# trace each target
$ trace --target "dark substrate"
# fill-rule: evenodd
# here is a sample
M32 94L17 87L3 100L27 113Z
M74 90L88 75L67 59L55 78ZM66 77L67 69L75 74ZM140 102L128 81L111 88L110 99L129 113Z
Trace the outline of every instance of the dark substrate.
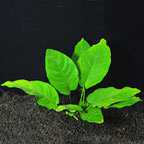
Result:
M112 109L104 112L105 118L105 124L101 125L92 124L86 123L88 122L77 121L72 118L70 118L63 113L59 113L45 109L36 105L34 97L30 97L21 93L12 91L6 91L0 94L0 144L144 144L144 103L139 103L132 107L121 110Z

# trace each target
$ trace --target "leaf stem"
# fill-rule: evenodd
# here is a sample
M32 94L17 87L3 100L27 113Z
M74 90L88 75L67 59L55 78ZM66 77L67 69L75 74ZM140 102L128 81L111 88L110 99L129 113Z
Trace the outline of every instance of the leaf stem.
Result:
M82 106L86 105L85 104L85 90L84 85L81 90L81 95L79 104Z
M72 102L71 95L71 93L68 95L70 103Z
M83 96L83 103L85 103L85 88L83 86L82 90Z

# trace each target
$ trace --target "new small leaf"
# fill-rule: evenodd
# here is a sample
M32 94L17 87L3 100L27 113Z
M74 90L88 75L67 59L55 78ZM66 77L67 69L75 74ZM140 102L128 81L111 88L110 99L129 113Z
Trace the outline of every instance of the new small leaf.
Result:
M75 45L74 50L74 52L72 56L72 59L76 62L81 54L85 52L90 48L90 44L83 38Z

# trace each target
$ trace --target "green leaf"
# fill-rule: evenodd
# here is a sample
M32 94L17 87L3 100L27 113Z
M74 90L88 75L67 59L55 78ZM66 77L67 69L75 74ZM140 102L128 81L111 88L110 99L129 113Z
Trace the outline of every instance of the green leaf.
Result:
M59 97L56 91L50 84L40 81L36 80L32 81L28 81L28 80L21 79L21 80L12 81L8 81L2 84L1 86L6 86L10 88L18 88L22 90L26 93L30 95L36 96L36 97L38 101L37 101L39 105L44 106L50 109L52 109L58 106L56 105L59 104Z
M74 119L78 120L77 114L75 112L71 112L67 111L64 113L69 116L74 118Z
M102 124L104 121L102 112L100 108L94 107L89 107L87 110L87 112L80 112L80 116L82 120L92 123Z
M50 82L61 94L68 95L70 94L70 91L75 90L77 88L79 79L78 76L78 70L76 66L72 60L69 57L62 53L58 51L50 49L47 49L46 52L45 63L46 73L48 78Z
M78 111L78 112L83 110L79 105L71 104L67 104L65 105L59 105L55 110L59 112L62 111L67 110L72 113L74 113Z
M97 84L103 80L103 79L107 73L109 69L111 61L111 55L110 48L107 46L106 41L107 40L101 39L99 43L94 45L84 53L81 54L78 60L78 66L80 70L80 84L83 88L84 85L86 89L87 89Z
M125 87L121 89L118 89L113 87L109 87L107 88L100 88L96 90L90 94L89 94L87 98L87 102L95 107L96 106L100 108L105 107L103 108L107 108L111 105L115 103L126 101L130 98L130 99L136 95L136 94L140 93L140 90L136 88Z
M89 43L83 38L75 45L74 50L74 52L72 56L72 58L74 61L78 61L77 60L82 53L87 51L90 47Z
M138 97L132 97L127 100L116 103L111 105L110 107L113 108L120 108L118 109L125 107L127 107L133 105L138 102L143 101Z

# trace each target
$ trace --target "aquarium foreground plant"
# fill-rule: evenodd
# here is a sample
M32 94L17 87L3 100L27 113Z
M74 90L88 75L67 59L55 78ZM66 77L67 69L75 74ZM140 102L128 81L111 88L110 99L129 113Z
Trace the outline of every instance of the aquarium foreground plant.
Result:
M92 123L103 124L104 120L102 109L117 108L119 109L133 105L142 100L136 96L140 91L139 89L130 87L124 87L120 89L113 87L102 88L98 88L91 93L86 96L86 90L87 90L101 82L104 78L108 72L111 62L111 52L109 47L105 39L101 39L98 43L91 45L83 38L75 45L73 54L71 58L59 51L52 49L47 48L45 56L45 68L47 77L49 82L44 82L37 80L30 81L23 79L18 80L14 81L8 81L0 85L2 86L6 86L10 88L18 88L22 90L29 95L36 97L37 104L50 110L54 110L58 112L64 111L68 115L73 117L78 120L79 119ZM70 104L72 103L61 105L60 102L59 93L66 97L70 96L71 92L78 89L78 84L81 92L80 97L79 104Z

